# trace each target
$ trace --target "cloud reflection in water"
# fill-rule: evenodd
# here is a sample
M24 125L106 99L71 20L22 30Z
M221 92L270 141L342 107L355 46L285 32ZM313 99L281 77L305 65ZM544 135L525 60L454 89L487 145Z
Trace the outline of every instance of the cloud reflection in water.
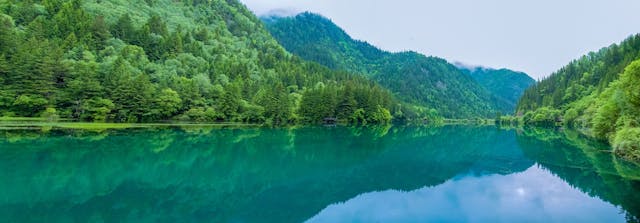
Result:
M306 222L624 222L625 218L620 209L598 198L594 198L573 188L561 179L536 165L523 172L509 175L461 176L434 187L427 187L408 192L392 190L362 194L345 202L331 205Z

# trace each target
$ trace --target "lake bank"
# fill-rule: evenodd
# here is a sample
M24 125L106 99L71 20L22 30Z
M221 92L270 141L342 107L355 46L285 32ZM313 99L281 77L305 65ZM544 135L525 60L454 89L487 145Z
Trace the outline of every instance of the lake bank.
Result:
M264 123L221 122L187 122L171 121L155 123L122 123L100 122L84 122L68 119L50 120L46 118L28 117L0 117L0 129L22 129L53 128L66 129L89 130L127 129L136 128L171 127L262 127L284 127L325 126L374 126L397 125L437 126L448 125L494 125L493 120L487 119L445 119L437 123L414 122L398 124L389 123L385 124L374 124L356 125L342 122L330 125L304 123L276 126L271 126Z

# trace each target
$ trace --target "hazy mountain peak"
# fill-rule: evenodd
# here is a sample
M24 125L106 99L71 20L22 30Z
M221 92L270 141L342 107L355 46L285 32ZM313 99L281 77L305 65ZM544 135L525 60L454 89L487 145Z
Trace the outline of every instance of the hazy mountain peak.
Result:
M477 70L496 70L495 68L479 65L473 65L457 61L452 63L459 69L464 69L472 71Z
M278 9L273 9L259 15L258 16L266 18L272 17L277 18L288 17L292 17L297 15L301 13L301 11L297 9L293 8L276 8Z

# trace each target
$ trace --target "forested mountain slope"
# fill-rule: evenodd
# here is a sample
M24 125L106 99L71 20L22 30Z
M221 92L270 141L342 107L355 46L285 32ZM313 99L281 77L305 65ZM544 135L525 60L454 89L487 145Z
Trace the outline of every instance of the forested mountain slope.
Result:
M337 70L346 70L359 73L371 77L383 86L387 87L398 97L437 111L446 117L453 118L494 117L497 112L511 112L510 105L496 97L477 83L470 75L463 73L453 65L442 59L434 57L429 57L413 52L392 53L381 50L365 42L354 40L340 28L331 21L319 15L308 13L303 13L293 17L264 17L263 20L271 33L287 50L303 58L317 62Z
M507 69L496 69L480 67L473 67L460 64L456 64L460 70L470 75L481 85L495 96L509 104L510 108L514 111L517 104L520 98L526 89L535 84L535 80L530 77L526 74L522 72L518 72Z
M390 110L407 115L389 92L365 78L304 61L286 52L269 34L255 16L236 0L62 0L0 0L0 116L33 116L60 117L91 121L142 122L165 120L266 122L276 124L300 121L318 121L325 117L335 117L352 122L385 122L391 118Z
M551 125L558 122L584 129L587 134L595 137L608 140L614 148L615 152L628 158L640 161L640 35L635 35L622 42L589 54L571 63L527 90L518 105L518 112L523 115L523 121L530 124L541 125Z
M518 111L523 112L535 110L544 107L564 108L569 104L593 93L598 93L603 91L612 81L616 80L626 67L633 61L640 58L640 36L636 35L625 40L619 44L614 44L596 52L592 52L572 62L549 76L530 88L526 90L518 105Z

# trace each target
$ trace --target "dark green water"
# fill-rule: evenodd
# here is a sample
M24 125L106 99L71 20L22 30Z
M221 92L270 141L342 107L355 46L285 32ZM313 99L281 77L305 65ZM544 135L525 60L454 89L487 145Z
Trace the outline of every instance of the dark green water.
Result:
M315 127L291 129L187 129L173 128L107 131L100 133L55 130L48 132L24 130L0 130L0 222L306 222L615 222L636 221L640 215L640 168L636 165L617 159L606 151L606 146L580 138L576 133L545 130L500 130L494 127L447 126L439 128L414 127L336 128Z

